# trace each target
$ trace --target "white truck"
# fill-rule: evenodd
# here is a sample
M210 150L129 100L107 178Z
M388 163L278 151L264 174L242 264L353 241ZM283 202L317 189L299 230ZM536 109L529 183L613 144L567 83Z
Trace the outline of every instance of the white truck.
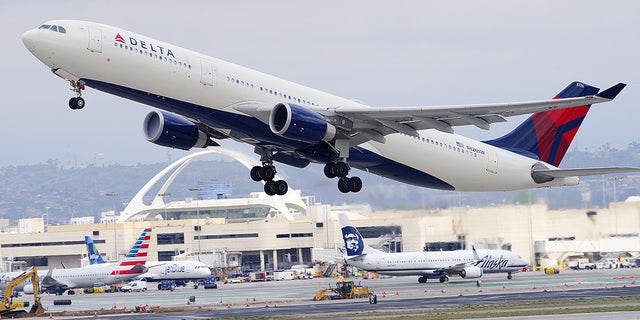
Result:
M142 292L147 290L147 285L146 281L136 280L128 283L121 288L122 293L123 292Z
M295 276L293 271L274 271L273 274L273 279L277 281L284 280L293 280Z
M596 269L596 265L594 263L590 263L587 259L580 259L578 260L571 261L567 264L569 268L575 270L592 270Z

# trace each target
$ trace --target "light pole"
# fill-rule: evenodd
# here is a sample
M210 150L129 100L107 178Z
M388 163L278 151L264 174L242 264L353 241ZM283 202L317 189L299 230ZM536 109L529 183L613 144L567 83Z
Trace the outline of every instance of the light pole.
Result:
M168 219L167 208L168 204L165 200L164 197L171 196L171 193L160 193L156 196L162 197L164 205L164 212L165 214L163 219L166 220Z
M615 207L613 208L614 212L615 233L618 234L618 229L617 208L617 181L624 179L624 177L618 177L620 176L616 177L607 178L607 180L612 181L613 187L613 204Z
M117 218L115 206L115 200L114 200L112 205L113 209L113 213L114 233L114 259L118 260L117 243L117 231L116 226ZM119 197L120 195L119 193L112 192L110 193L104 194L109 197Z
M203 189L200 187L196 187L194 188L189 188L189 192L190 191L196 192L196 205L197 223L198 244L198 259L200 262L201 244L201 228L199 218L199 196L197 193Z

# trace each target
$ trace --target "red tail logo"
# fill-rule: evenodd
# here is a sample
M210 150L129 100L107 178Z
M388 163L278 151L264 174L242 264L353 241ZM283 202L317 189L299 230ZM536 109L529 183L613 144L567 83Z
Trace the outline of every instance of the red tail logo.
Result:
M115 40L116 42L125 43L125 41L122 36L118 33L117 35L116 33Z

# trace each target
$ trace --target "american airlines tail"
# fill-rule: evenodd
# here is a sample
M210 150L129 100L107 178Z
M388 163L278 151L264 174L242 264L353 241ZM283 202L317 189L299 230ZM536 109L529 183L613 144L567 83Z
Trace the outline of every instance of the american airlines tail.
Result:
M368 254L373 253L380 253L381 251L375 249L367 245L364 241L361 235L348 218L344 213L339 213L339 219L343 236L343 240L345 244L346 254L345 258L349 259Z
M145 265L147 258L150 240L151 228L146 228L141 234L138 238L125 257L120 263L114 272L118 272L119 274L136 273L142 273L147 270L137 270L140 269L146 269Z
M89 236L85 236L85 243L87 247L89 264L91 265L96 264L100 264L105 263L105 262L100 254L91 237Z
M499 138L484 142L491 145L549 163L557 167L562 160L585 117L590 109L590 105L584 105L569 108L552 110L535 113L511 132ZM558 94L554 99L569 98L597 95L607 98L613 94L614 98L625 86L620 84L598 94L600 89L581 82L573 82Z

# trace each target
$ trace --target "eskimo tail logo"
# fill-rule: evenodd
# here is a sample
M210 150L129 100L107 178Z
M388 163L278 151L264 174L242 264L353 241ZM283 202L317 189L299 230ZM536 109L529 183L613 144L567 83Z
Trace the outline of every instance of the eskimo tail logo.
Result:
M116 34L115 38L115 42L125 43L125 41L123 37L118 33L119 34Z
M361 255L363 250L364 244L362 238L358 232L355 228L350 226L342 227L343 238L348 256L352 256Z

